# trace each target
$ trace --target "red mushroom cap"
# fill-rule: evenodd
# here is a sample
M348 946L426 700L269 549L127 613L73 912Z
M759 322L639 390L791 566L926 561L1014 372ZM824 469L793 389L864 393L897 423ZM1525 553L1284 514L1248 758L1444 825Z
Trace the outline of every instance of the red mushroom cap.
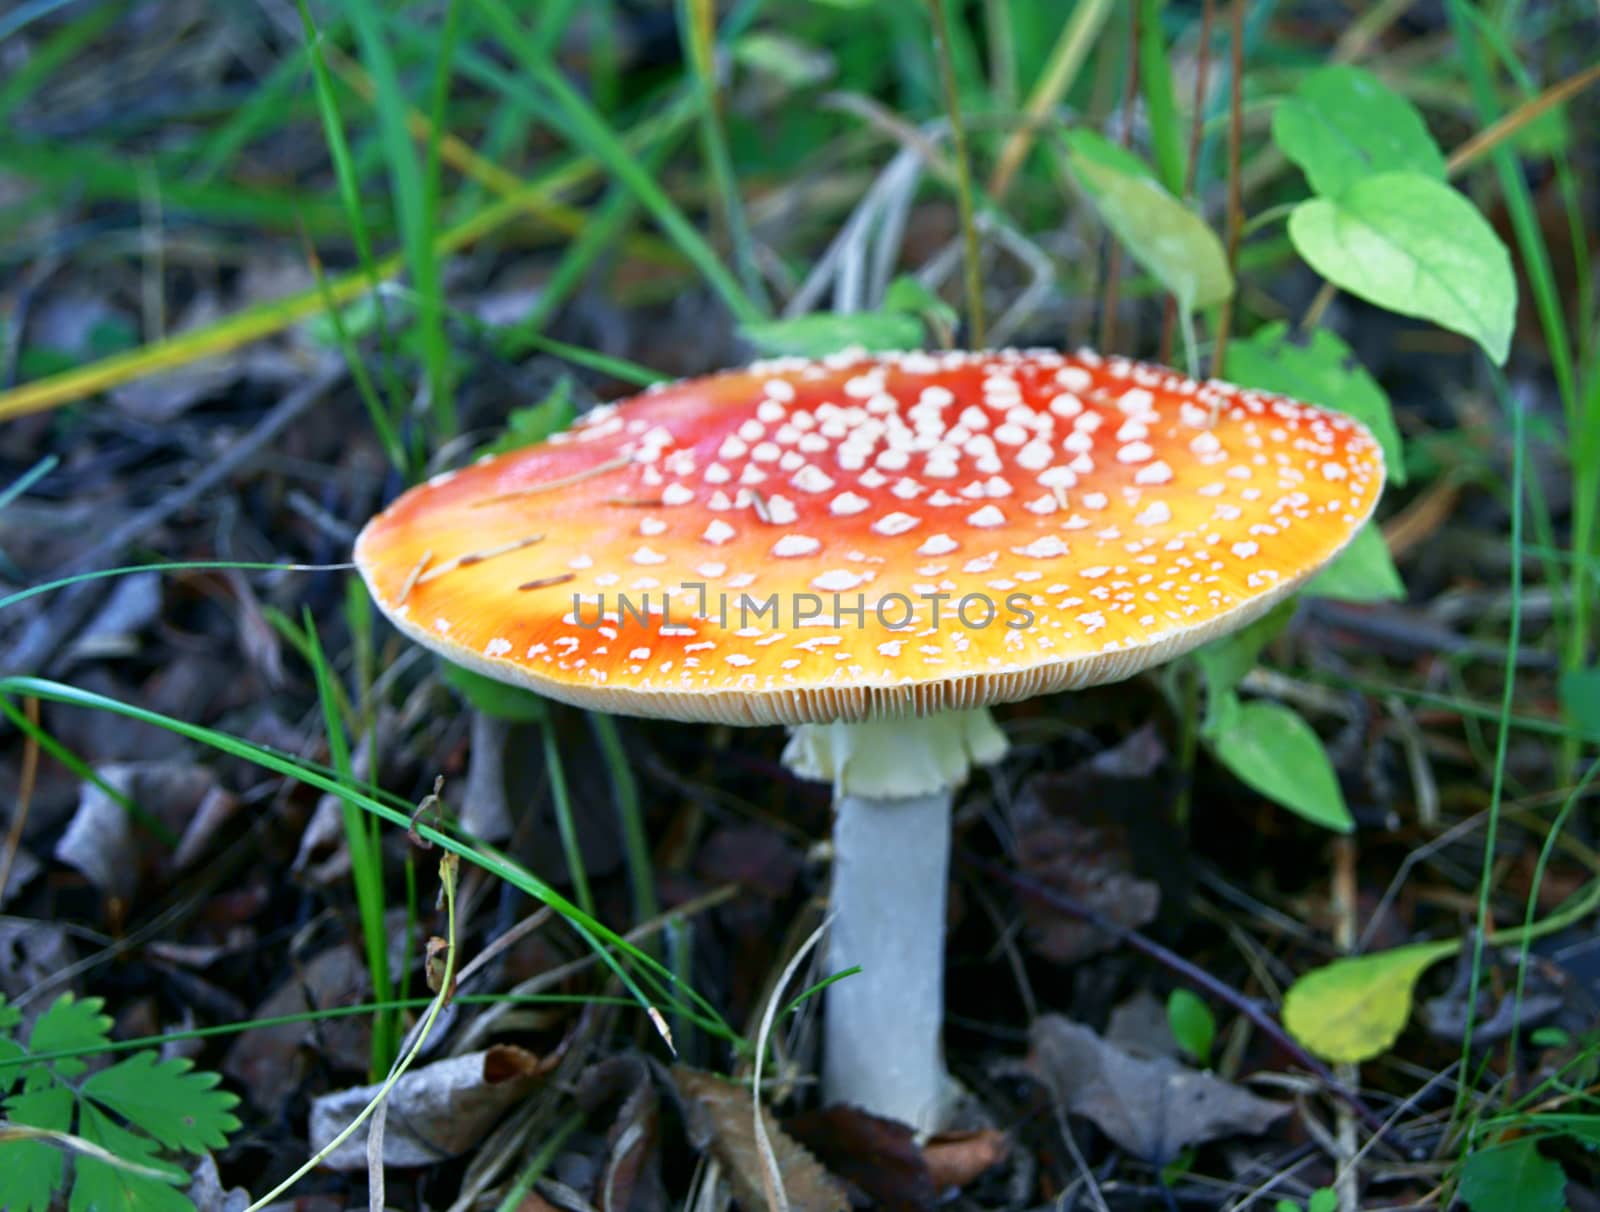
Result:
M629 714L749 724L842 720L970 707L1124 678L1253 620L1338 553L1372 513L1384 480L1379 445L1356 420L1306 404L1092 352L844 354L817 362L789 358L666 386L590 412L565 434L418 485L365 526L355 558L379 606L410 636L461 664L563 701Z

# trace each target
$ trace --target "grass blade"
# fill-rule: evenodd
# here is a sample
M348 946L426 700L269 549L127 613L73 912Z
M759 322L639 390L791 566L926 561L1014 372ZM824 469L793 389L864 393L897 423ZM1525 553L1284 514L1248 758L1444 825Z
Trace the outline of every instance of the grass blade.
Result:
M753 242L727 142L722 115L716 63L715 10L713 0L680 0L680 25L699 113L703 154L739 278L747 295L767 316L771 310L762 287Z
M456 430L450 355L444 327L440 257L432 236L431 222L435 207L430 204L424 174L413 149L406 121L409 105L401 88L396 63L372 0L350 0L348 10L367 70L375 83L379 139L383 150L410 277L419 300L417 327L434 423L440 437L450 437ZM436 145L429 155L437 155Z
M1184 196L1187 175L1182 125L1178 115L1171 67L1164 38L1161 18L1165 0L1140 0L1139 81L1148 112L1153 154L1159 179L1169 193L1180 199Z
M477 5L507 49L515 55L520 69L554 105L554 119L571 142L596 156L608 170L637 196L659 226L703 276L740 323L753 323L765 318L763 311L746 293L675 204L629 152L607 124L526 35L502 0L476 0ZM495 70L504 92L527 94L528 87L511 74ZM535 96L528 99L536 109L544 109Z
M425 821L412 822L410 812L342 782L337 777L272 749L222 732L64 683L28 675L0 676L0 696L32 696L47 701L110 713L160 728L338 797L399 828L415 828L419 835L475 864L560 914L609 968L640 1007L650 1009L651 1003L632 976L622 967L613 951L620 952L639 967L639 975L650 983L678 988L711 1021L720 1024L719 1036L733 1043L739 1038L706 1000L645 952L588 915L546 883L504 855L480 844L472 845Z

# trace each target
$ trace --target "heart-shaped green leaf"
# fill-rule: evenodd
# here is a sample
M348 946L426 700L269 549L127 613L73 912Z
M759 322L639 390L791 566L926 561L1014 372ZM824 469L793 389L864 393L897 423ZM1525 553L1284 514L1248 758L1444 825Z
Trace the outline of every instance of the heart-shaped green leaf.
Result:
M1350 293L1399 314L1425 319L1475 340L1498 365L1506 361L1515 318L1516 286L1507 247L1469 200L1446 184L1422 174L1408 171L1383 173L1357 181L1336 198L1318 198L1300 204L1290 215L1288 230L1295 248L1322 276Z
M1411 170L1443 182L1446 174L1444 157L1414 104L1391 90L1369 72L1346 64L1321 68L1306 77L1292 96L1279 103L1272 116L1272 135L1279 148L1303 170L1314 192L1324 196L1335 196L1363 178L1386 171Z

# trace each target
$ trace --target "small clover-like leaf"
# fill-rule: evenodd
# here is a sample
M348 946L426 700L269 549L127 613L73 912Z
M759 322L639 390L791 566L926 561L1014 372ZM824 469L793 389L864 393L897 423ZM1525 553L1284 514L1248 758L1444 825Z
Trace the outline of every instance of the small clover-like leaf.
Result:
M1282 1010L1283 1023L1290 1033L1311 1052L1327 1061L1356 1063L1372 1059L1387 1050L1399 1036L1411 1014L1415 985L1427 968L1460 948L1456 940L1417 944L1372 954L1337 960L1300 977L1285 994Z
M161 1059L154 1051L139 1052L91 1076L81 1085L83 1094L126 1118L134 1126L146 1132L168 1148L192 1152L225 1146L228 1134L239 1127L239 1121L230 1111L238 1100L231 1092L217 1088L219 1079L215 1073L193 1070L192 1062L182 1058Z

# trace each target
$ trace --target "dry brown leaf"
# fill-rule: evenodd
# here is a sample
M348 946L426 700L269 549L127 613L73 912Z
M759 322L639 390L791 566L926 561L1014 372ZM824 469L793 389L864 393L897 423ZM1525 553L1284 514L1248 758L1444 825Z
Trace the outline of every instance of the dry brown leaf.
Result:
M484 1051L443 1060L406 1073L394 1084L387 1097L387 1122L382 1141L384 1165L399 1167L426 1166L461 1154L476 1145L510 1106L528 1094L548 1071L549 1065L537 1055L512 1045L496 1045ZM311 1108L309 1136L312 1150L320 1150L350 1123L376 1095L380 1086L370 1085L341 1090L315 1099ZM321 1163L335 1170L358 1171L366 1168L368 1124L364 1124Z
M1171 794L1170 781L1161 775L1165 751L1154 729L1141 729L1122 743L1066 772L1035 775L1024 785L1014 805L1018 865L1026 873L1118 925L1136 930L1155 921L1162 906L1164 868L1173 866L1160 839L1174 835L1165 825L1164 804ZM1118 945L1115 938L1082 920L1032 900L1023 904L1030 946L1041 955L1061 963L1074 963Z
M1033 1023L1027 1067L1066 1111L1088 1118L1119 1146L1150 1164L1165 1165L1187 1146L1234 1134L1260 1134L1291 1109L1287 1106L1258 1098L1239 1087L1166 1058L1142 1059L1132 1056L1081 1025L1057 1015L1044 1015Z
M319 1023L291 1022L250 1029L237 1037L224 1058L222 1071L243 1087L254 1106L274 1113L301 1083L306 1066L302 1050L315 1046L330 1068L365 1067L370 1053L370 1025L358 1016ZM319 953L300 966L253 1010L252 1019L279 1018L368 1000L371 987L364 959L358 949L346 942Z
M2 908L36 876L43 870L43 865L28 849L19 846L13 853L11 866L5 877L5 886L0 889L0 908Z
M1005 1160L1010 1150L1010 1141L1005 1133L997 1129L982 1129L971 1131L940 1134L932 1138L922 1149L923 1157L934 1186L939 1191L964 1187L988 1170Z
M853 1105L836 1105L790 1118L784 1128L819 1158L830 1172L859 1190L877 1208L890 1212L924 1212L934 1206L938 1193L922 1152L916 1147L914 1130L905 1124L871 1114Z
M746 1212L768 1212L763 1186L763 1162L754 1131L754 1103L749 1089L704 1072L678 1065L670 1071L683 1101L690 1142L698 1149L708 1149L721 1164L737 1203ZM811 1153L783 1131L766 1108L760 1111L791 1212L847 1212L849 1204L841 1187Z
M154 877L154 867L166 861L170 852L98 783L86 781L81 786L78 807L53 851L55 859L76 868L108 898L129 904L139 892L141 877ZM180 760L104 764L95 770L103 783L137 805L141 812L175 833L185 828L214 787L216 775L206 767Z
M1112 1009L1104 1034L1105 1040L1133 1056L1149 1058L1163 1056L1181 1060L1183 1053L1172 1033L1165 1004L1147 990L1142 990Z
M608 1151L593 1200L602 1212L626 1212L630 1209L659 1209L668 1206L660 1171L659 1144L659 1099L650 1066L638 1054L626 1053L607 1058L589 1067L580 1079L576 1093L579 1106L591 1115L609 1103L617 1104L614 1119L606 1134Z

